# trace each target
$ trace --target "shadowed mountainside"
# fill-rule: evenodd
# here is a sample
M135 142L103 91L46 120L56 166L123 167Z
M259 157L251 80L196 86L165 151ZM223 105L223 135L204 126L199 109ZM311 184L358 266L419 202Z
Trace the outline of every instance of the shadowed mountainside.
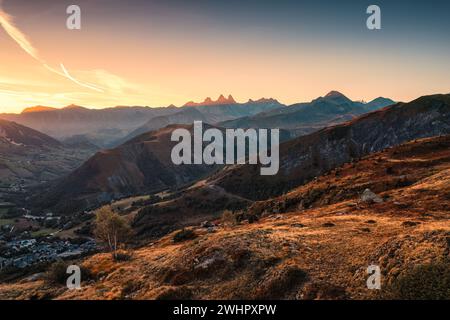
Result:
M95 207L110 200L128 196L155 192L167 189L180 187L207 175L217 169L217 165L174 165L171 159L171 151L176 142L171 141L171 132L178 128L184 128L192 131L192 126L182 125L172 125L158 131L143 134L114 149L103 150L98 152L72 173L51 186L48 191L38 196L34 200L37 206L46 208L53 207L57 210L69 213L86 208Z

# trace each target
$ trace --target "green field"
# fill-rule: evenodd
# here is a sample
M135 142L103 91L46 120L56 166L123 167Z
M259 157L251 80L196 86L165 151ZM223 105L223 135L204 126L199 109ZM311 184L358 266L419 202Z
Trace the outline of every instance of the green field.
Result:
M37 237L46 236L52 233L57 231L56 229L44 228L46 229L41 229L37 231L31 233L32 238L33 237Z

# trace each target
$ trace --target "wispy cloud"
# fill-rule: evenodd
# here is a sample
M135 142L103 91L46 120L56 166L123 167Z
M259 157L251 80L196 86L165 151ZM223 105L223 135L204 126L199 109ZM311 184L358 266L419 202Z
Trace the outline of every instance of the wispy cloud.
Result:
M37 50L33 46L24 33L21 32L15 25L12 17L3 11L2 5L2 1L0 0L0 24L11 38L24 50L31 56L35 59L40 61Z
M60 64L62 72L48 65L45 60L40 57L38 51L32 44L24 33L15 25L13 17L4 11L2 5L3 0L0 0L0 24L9 36L26 52L33 58L42 64L48 70L66 78L70 80L80 86L99 92L104 92L104 90L99 87L92 84L86 83L78 80L72 76L67 70L62 63Z

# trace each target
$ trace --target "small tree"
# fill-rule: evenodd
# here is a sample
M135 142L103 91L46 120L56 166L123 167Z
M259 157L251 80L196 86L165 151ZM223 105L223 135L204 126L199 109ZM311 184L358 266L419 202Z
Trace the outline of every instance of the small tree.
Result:
M111 207L103 207L97 211L96 216L96 220L94 233L97 238L101 241L106 242L115 260L117 257L117 250L120 244L125 242L131 233L131 228L126 220L118 214L112 211Z

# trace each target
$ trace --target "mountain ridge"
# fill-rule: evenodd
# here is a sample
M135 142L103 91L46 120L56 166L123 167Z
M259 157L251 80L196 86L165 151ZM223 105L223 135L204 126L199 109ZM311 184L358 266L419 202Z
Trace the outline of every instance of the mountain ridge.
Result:
M250 199L262 199L285 192L337 166L372 152L378 151L410 140L450 133L450 95L435 95L421 97L408 103L398 103L361 116L351 121L322 129L311 134L294 139L280 145L280 169L277 175L269 177L259 176L259 165L252 166L246 165L240 167L236 166L220 172L210 179L228 191ZM239 177L239 183L235 180Z
M388 99L372 101L370 105L352 101L340 92L332 91L326 95L315 99L308 103L299 103L291 105L285 108L276 109L250 116L226 121L219 124L228 128L281 128L292 131L293 135L298 136L308 134L328 126L344 122L352 119L362 114L373 111L391 104L392 100Z

